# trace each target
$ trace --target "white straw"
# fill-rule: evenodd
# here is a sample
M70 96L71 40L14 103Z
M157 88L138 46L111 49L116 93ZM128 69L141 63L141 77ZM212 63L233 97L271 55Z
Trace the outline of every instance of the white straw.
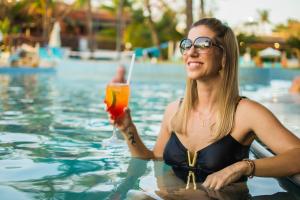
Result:
M130 84L131 76L133 67L135 60L135 53L133 53L131 61L128 75L127 80L127 84Z

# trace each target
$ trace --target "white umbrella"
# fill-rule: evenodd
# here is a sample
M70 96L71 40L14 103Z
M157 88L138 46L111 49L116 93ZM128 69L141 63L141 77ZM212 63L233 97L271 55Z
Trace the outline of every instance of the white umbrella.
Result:
M60 25L59 22L55 22L53 28L51 32L48 46L51 47L61 47L60 29Z
M273 57L271 58L275 57L279 57L281 56L281 52L278 50L276 50L270 47L267 48L263 50L258 52L259 56L264 57Z

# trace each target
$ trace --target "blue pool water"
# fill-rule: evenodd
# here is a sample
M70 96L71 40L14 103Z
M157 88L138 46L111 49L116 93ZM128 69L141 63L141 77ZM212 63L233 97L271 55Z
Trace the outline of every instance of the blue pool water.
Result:
M110 146L102 146L102 140L110 137L112 133L112 127L108 122L103 103L105 85L110 79L114 73L116 63L66 60L59 63L56 73L18 74L11 73L0 74L0 200L55 199L199 199L300 199L299 188L283 179L279 180L271 178L253 178L245 184L237 184L229 187L219 192L207 191L199 186L197 191L185 190L185 185L173 175L170 168L160 161L146 161L131 158L127 146L121 143ZM184 84L184 70L181 66L139 64L135 66L132 81L130 106L132 110L133 119L145 144L151 149L154 145L164 110L167 103L183 96ZM273 111L284 124L296 134L300 134L300 97L296 95L290 96L286 91L290 84L290 80L280 80L270 81L275 74L271 76L268 72L259 80L250 78L248 71L241 75L241 86L242 94L261 102Z

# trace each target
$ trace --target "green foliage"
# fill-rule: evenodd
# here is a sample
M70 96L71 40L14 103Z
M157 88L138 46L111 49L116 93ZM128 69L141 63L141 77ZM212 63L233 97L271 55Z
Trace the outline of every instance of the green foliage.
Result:
M91 0L75 0L74 2L75 8L80 8L84 7L87 3L87 2Z
M5 18L1 21L0 19L0 31L5 35L12 33L17 33L21 30L20 29L18 25L12 25L12 24L8 18L7 17Z
M247 47L249 47L249 44L253 43L259 40L258 39L255 35L247 35L243 33L241 33L237 35L237 40L239 44L240 55L243 55L246 51ZM251 55L255 55L257 53L253 51L253 49L251 49Z
M259 19L261 23L269 23L270 22L269 19L269 10L259 10L257 11L259 15Z
M36 0L32 2L28 2L29 8L29 10L31 10L41 15L45 15L46 13L46 6L48 10L49 9L53 9L54 5L54 0ZM75 0L77 1L79 0Z
M111 3L111 5L101 5L101 7L100 8L111 12L112 13L116 15L118 11L118 7L120 0L113 0ZM123 10L126 9L124 10L129 9L131 9L132 5L132 0L131 1L129 0L123 0Z
M104 40L115 41L116 37L116 29L114 28L108 28L104 29L98 32L97 35L100 38Z
M16 3L10 8L9 12L12 18L14 18L14 17L19 15L19 14L23 13L25 7L28 7L26 6L30 4L26 1L20 1Z
M12 25L11 32L11 33L15 34L20 32L20 27L18 25L14 25L13 27Z
M132 13L131 23L126 29L124 36L124 41L132 44L133 48L138 47L150 47L155 45L152 42L151 36L151 32L149 28L146 23L146 19L143 14L143 9L138 9L140 10L133 10ZM160 21L158 21L155 25L156 30L158 31L158 35L160 43L166 42L172 40L172 41L176 41L180 40L183 36L176 29L177 23L176 16L175 18L176 13L172 12L171 10L167 10L163 15Z
M5 34L16 33L20 32L20 28L21 24L25 24L28 20L28 15L25 11L29 4L28 1L22 0L24 1L18 1L12 4L10 4L0 3L1 8L0 9L0 28L1 32Z
M151 33L149 29L146 25L146 19L143 15L143 10L139 9L138 10L134 10L132 11L132 15L131 22L127 27L124 34L124 40L127 44L127 42L131 43L133 47L147 47L152 46Z
M300 38L300 21L292 19L289 19L287 22L287 24L279 24L273 29L273 33L274 32L281 34L286 37L293 37Z
M10 28L10 21L7 17L5 18L1 21L0 22L0 31L4 34L9 34Z
M300 38L292 37L290 37L287 41L287 43L290 47L295 48L300 50Z
M159 35L159 38L161 42L171 41L177 41L181 39L182 39L183 35L179 33L176 29L177 23L176 17L176 13L172 12L171 10L167 10L163 15L162 19L156 24Z
M124 40L127 44L127 42L131 43L133 47L146 47L153 46L150 31L146 25L142 23L132 23L132 24L128 26L124 35Z

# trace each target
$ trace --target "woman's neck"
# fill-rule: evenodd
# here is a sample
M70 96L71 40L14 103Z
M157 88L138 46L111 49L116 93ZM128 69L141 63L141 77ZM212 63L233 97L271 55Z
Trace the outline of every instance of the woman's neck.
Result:
M219 77L208 79L210 80L197 80L198 100L198 102L195 108L198 112L200 112L205 115L211 113L212 113L215 108L215 105L217 101L219 91L221 86L220 83L220 77L218 76Z

